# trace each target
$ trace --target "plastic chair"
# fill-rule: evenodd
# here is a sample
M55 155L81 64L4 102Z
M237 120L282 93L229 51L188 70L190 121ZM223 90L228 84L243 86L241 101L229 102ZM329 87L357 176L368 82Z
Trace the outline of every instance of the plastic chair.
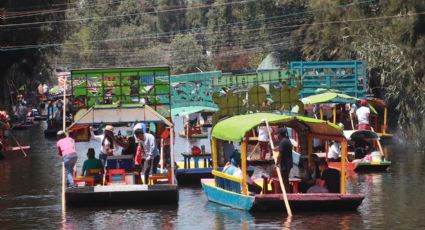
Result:
M125 180L125 178L126 174L124 169L109 169L108 171L108 175L109 177L107 185L118 184L127 184Z

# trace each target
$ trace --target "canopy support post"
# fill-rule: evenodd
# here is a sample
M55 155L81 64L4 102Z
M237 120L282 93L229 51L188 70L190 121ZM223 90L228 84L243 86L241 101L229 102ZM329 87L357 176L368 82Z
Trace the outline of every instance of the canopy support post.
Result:
M170 156L171 174L171 184L175 184L175 174L174 161L175 163L174 156L174 128L172 125L170 128Z
M249 138L248 133L245 137L245 139L242 143L241 150L241 161L242 179L242 194L244 195L248 195L247 180L247 147Z
M345 180L346 174L346 165L347 147L347 141L345 140L341 142L341 178L340 177L341 181L340 186L341 186L340 190L341 194L345 194L346 193L345 189L345 185L346 179Z
M217 143L217 139L214 137L212 137L212 146L211 146L213 162L213 169L216 170L218 169L218 156Z

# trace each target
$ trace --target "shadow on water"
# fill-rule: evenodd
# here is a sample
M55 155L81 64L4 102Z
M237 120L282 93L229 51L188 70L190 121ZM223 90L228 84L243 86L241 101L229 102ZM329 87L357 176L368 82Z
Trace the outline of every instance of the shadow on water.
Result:
M348 192L366 194L366 198L356 212L304 213L294 213L293 217L288 219L285 213L251 213L233 209L209 202L204 195L200 186L179 187L180 198L178 206L134 207L66 209L62 213L61 200L61 158L57 155L55 147L56 140L44 140L43 128L36 128L25 131L18 131L14 134L22 144L31 145L30 156L27 160L19 152L14 155L6 155L6 159L0 162L0 228L9 229L122 229L283 229L289 228L298 229L400 229L425 228L422 216L425 211L425 204L423 200L425 169L425 153L391 146L389 159L393 162L388 172L381 173L359 174L349 178L347 184ZM177 139L177 151L184 151L187 144L183 139ZM208 139L193 141L197 144L204 143L208 144ZM80 154L80 161L85 160L85 152ZM255 176L259 176L267 169L261 169Z

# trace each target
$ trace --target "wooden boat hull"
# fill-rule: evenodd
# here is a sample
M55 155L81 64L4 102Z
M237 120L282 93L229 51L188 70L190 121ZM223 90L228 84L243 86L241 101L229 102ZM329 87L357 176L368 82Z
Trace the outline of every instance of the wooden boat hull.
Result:
M176 174L177 180L180 186L181 185L196 184L200 184L202 178L213 178L212 172L212 168L191 168L187 169L177 169ZM247 170L249 175L251 176L254 172L254 168L250 166ZM222 172L222 167L219 167L218 170Z
M57 137L57 131L58 133L59 129L47 129L45 130L44 131L44 136L47 138L53 138Z
M346 163L346 167L347 171L364 172L380 172L387 171L387 170L391 164L391 162L389 161L383 161L379 162L362 162L356 163L348 162ZM329 166L329 167L334 168L338 170L341 170L341 163L339 162L328 162Z
M320 193L304 194L298 193L300 194L288 194L288 198L289 204L293 212L318 211L324 212L335 211L355 211L362 202L365 196L362 194L349 194L327 193ZM255 201L253 207L251 211L286 211L283 198L281 194L267 194L263 195L255 195Z
M208 200L223 205L238 209L256 212L279 212L286 211L282 194L268 194L252 196L247 196L219 188L215 186L211 179L202 179L202 185L203 189L207 196ZM299 194L288 194L288 200L292 210L296 212L315 211L355 211L362 202L365 196L362 194L349 194L327 193L303 194L297 193Z
M118 185L100 186L88 187L68 188L65 193L66 205L70 207L99 206L141 206L146 205L169 204L177 204L179 199L177 185L172 185L165 184L161 185Z

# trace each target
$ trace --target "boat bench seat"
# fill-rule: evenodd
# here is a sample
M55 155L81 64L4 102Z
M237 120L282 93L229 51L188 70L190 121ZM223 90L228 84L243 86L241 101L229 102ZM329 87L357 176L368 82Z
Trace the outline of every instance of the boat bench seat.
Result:
M240 183L224 178L223 178L216 176L215 179L216 186L226 190L231 191L237 193L241 193L241 187Z

